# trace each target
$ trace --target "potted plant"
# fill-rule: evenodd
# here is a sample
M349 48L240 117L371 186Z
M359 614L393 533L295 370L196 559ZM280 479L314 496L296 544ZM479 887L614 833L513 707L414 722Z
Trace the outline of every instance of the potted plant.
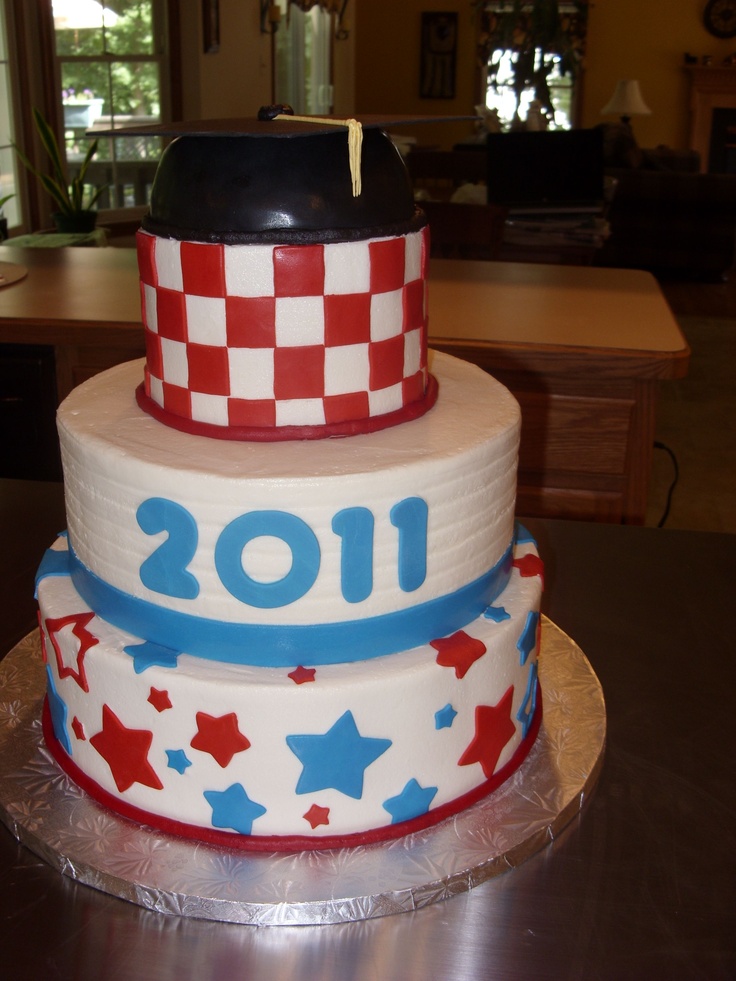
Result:
M92 209L106 187L93 188L85 201L85 178L90 164L97 151L99 141L95 140L89 146L78 172L70 182L67 177L65 162L55 135L53 131L38 109L33 109L34 122L42 144L50 160L52 173L48 174L39 171L22 151L14 144L15 149L22 163L40 182L43 187L53 200L58 209L52 216L57 230L61 232L88 232L94 230L98 213Z
M13 193L0 197L0 242L5 241L8 237L8 221L4 214L4 206L8 201L14 197Z

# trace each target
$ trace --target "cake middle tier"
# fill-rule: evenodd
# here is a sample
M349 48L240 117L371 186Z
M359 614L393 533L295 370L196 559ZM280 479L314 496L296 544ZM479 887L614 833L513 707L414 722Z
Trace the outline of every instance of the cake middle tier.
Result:
M464 626L482 612L505 587L510 569L520 417L517 402L500 384L478 368L445 355L431 353L430 369L440 384L437 404L421 419L376 433L316 442L244 443L215 440L171 430L138 408L133 393L143 373L143 361L121 365L95 377L73 391L60 408L58 421L64 470L71 570L75 586L94 611L111 623L155 643L214 660L267 665L336 663L375 657L414 647Z

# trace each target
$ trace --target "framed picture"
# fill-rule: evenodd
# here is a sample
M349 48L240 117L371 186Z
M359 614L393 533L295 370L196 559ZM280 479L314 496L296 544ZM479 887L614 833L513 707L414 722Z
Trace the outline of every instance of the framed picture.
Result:
M215 53L219 51L220 43L219 0L202 0L203 36L203 47L204 53Z
M454 12L426 12L421 15L420 97L428 99L453 99L455 96L458 14Z

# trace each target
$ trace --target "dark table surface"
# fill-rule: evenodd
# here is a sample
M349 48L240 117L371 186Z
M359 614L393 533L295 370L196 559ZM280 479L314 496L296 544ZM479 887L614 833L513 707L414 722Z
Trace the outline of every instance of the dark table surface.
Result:
M736 675L732 610L736 575L736 536L529 519L547 566L544 612L581 646L601 681L607 705L608 743L600 782L586 808L554 842L523 865L463 895L412 913L361 922L328 926L254 927L177 918L151 912L83 886L53 871L0 828L0 951L10 979L197 981L294 979L400 981L616 979L733 979L736 975L736 801L734 756ZM1 480L0 521L5 548L0 554L5 600L2 628L3 652L35 625L32 575L44 549L64 523L60 485Z

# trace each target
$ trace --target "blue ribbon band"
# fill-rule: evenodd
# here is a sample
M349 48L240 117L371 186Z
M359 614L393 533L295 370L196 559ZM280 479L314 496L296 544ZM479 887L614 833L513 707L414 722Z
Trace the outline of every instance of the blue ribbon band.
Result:
M238 623L212 620L164 608L128 594L106 583L84 566L70 547L68 554L68 572L79 594L96 614L111 624L136 636L174 650L213 661L271 667L313 666L366 660L414 648L460 629L478 617L501 593L509 580L512 564L512 547L489 572L453 593L403 610L359 620L306 625ZM54 564L54 574L59 574L59 559ZM43 562L38 577L45 571Z

